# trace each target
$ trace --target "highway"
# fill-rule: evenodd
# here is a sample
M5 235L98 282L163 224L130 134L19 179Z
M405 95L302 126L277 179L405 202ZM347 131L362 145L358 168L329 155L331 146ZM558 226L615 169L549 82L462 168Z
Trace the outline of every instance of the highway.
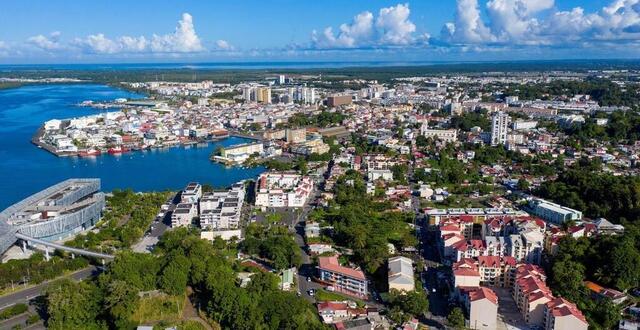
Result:
M0 297L0 310L17 304L26 302L43 294L50 283L63 278L70 278L76 281L80 281L97 275L103 270L95 266L91 266L73 273L52 280L46 281L37 285L12 293Z

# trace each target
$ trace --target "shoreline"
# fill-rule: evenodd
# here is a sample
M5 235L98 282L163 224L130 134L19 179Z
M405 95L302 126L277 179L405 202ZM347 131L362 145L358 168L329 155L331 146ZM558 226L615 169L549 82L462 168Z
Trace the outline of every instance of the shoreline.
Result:
M75 152L65 151L59 151L53 146L41 140L45 132L44 125L41 125L31 138L31 143L37 147L46 151L58 157L74 157L87 158L101 156L105 154L112 154L114 155L145 150L162 149L177 147L189 147L203 143L209 145L210 143L220 141L232 137L262 141L262 137L235 131L230 131L225 135L199 140L191 140L184 142L180 142L172 143L159 146L149 146L145 147L137 146L126 146L122 145L118 147L126 149L126 151L113 153L109 152L110 147L103 150L99 149L100 153L95 155L82 155L80 154L87 151L85 150Z

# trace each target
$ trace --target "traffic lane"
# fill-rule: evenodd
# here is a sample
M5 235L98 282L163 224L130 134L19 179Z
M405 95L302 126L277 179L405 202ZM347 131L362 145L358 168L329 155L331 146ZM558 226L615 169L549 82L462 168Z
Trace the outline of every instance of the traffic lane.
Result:
M76 281L84 280L89 277L95 276L102 271L95 266L90 266L90 267L60 278L49 280L35 286L13 293L6 295L0 297L0 309L12 306L18 303L25 302L43 294L43 293L49 284L61 278L70 278Z

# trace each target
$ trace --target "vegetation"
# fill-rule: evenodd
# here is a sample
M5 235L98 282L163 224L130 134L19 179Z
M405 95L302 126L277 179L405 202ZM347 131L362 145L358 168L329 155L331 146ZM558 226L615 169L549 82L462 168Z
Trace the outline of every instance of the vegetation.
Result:
M447 322L448 320L449 325L457 329L463 329L465 326L465 317L463 312L461 308L457 307L456 307L451 310L451 311L447 317Z
M590 292L586 287L583 281L588 279L606 287L615 288L623 291L640 286L640 230L635 226L628 226L624 235L620 236L598 236L590 238L584 237L575 239L570 236L562 238L558 246L557 254L553 257L549 266L550 278L549 282L555 294L575 302L584 313L591 326L596 329L609 329L614 328L620 318L620 307L612 303L610 299L593 299Z
M637 223L640 213L640 178L633 176L616 176L599 171L601 166L598 161L581 160L576 165L561 172L556 180L543 183L536 193L541 197L548 198L569 207L580 210L590 217L603 217L615 223Z
M302 259L300 251L292 236L289 232L287 226L273 225L266 227L256 223L252 223L246 230L246 238L240 245L243 252L251 255L255 255L268 260L274 268L280 270L292 267L298 267L302 264Z
M345 115L339 112L335 112L321 111L319 114L311 116L301 113L297 113L290 117L288 121L289 126L293 127L316 126L323 127L327 127L339 124L347 117Z
M401 293L392 289L388 296L388 303L390 307L390 315L396 323L401 324L413 317L420 317L429 310L429 301L426 294L421 290L416 290L404 293Z
M36 284L61 276L66 272L79 270L88 266L88 261L83 258L63 258L58 256L54 256L47 262L41 253L34 253L30 258L19 260L11 260L5 263L0 264L0 287L3 290L11 289L12 285L16 287L23 283Z
M98 226L100 230L97 233L92 231L85 234L79 235L72 240L66 243L66 245L92 250L99 249L103 251L113 250L124 247L129 247L136 242L142 237L153 221L162 204L169 196L169 192L159 192L138 194L129 189L127 190L114 190L111 197L107 199L107 210Z
M0 320L5 320L13 317L19 315L28 311L28 307L26 304L20 303L4 309L0 312Z
M239 264L228 259L226 251L209 242L200 239L197 232L184 229L169 231L163 236L152 254L139 254L126 251L119 253L106 272L102 273L96 281L80 282L62 281L50 286L46 298L46 306L49 317L47 327L54 329L101 329L105 328L132 329L141 322L153 322L161 319L175 323L181 312L187 286L193 288L192 300L197 300L207 318L219 323L221 327L231 329L323 329L310 303L292 293L281 291L278 287L278 278L270 273L255 273L246 289L237 284L236 273L243 268ZM139 297L140 292L149 292L147 297Z
M317 215L322 217L321 221L331 224L334 228L332 238L338 245L348 247L354 251L354 261L363 265L367 272L374 273L386 262L388 256L388 242L400 248L417 245L417 240L409 226L413 221L413 214L390 211L391 204L378 202L366 194L366 186L364 180L357 172L350 170L347 174L339 179L334 188L335 199L326 211Z
M451 118L450 125L451 128L457 129L465 131L470 131L474 127L478 126L484 131L489 131L491 126L491 121L488 116L486 110L482 110L480 111L470 112L466 112L461 116L454 116Z

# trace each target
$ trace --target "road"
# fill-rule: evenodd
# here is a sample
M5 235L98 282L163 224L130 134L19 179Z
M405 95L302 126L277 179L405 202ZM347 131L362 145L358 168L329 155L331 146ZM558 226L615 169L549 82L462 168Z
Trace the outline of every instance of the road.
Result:
M76 281L80 281L97 275L103 270L95 266L91 266L76 272L51 280L50 280L17 292L11 293L0 297L0 310L14 305L18 303L23 303L39 296L43 294L43 293L50 283L62 278L70 278Z
M170 229L171 223L171 215L176 206L180 201L180 192L178 192L166 202L169 204L169 209L164 212L164 216L160 218L156 218L149 229L138 243L133 246L134 252L143 253L150 253L166 230Z

